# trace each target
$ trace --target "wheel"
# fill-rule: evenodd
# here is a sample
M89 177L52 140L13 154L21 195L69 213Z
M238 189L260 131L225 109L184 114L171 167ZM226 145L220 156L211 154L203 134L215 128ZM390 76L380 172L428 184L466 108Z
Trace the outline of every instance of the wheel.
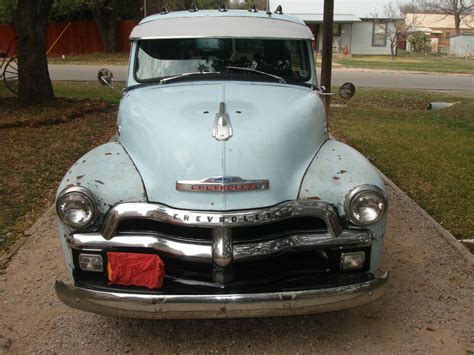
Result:
M18 94L18 71L17 56L12 56L5 66L3 73L3 79L7 88L14 94Z

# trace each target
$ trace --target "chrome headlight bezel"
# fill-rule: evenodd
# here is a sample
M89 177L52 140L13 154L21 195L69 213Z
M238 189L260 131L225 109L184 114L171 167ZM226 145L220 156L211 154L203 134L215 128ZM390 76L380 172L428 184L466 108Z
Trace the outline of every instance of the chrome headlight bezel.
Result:
M74 186L72 187L68 187L61 191L56 200L56 212L61 221L68 226L77 229L84 229L91 226L95 222L97 218L98 211L97 206L96 199L94 195L91 191L86 188L79 186ZM61 206L65 198L71 195L72 193L83 199L90 206L91 216L86 222L82 223L74 223L67 219L64 214Z
M366 227L377 223L383 218L386 213L388 206L388 199L385 191L377 186L373 185L360 185L350 191L347 195L345 199L344 207L346 218L353 224L357 226ZM352 205L357 199L365 194L370 194L375 194L379 198L383 205L381 210L377 217L371 221L365 222L359 219L352 214Z

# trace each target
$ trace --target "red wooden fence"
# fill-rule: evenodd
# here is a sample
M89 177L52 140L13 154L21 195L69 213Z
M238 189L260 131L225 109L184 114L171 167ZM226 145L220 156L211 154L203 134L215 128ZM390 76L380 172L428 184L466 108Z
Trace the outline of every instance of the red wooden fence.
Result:
M91 21L74 21L65 31L61 37L54 46L48 56L59 56L64 55L68 56L98 52L103 52L103 46L99 31L95 22ZM139 22L131 20L118 22L117 35L117 42L118 50L125 52L130 50L129 36L132 29ZM16 35L16 31L12 25L0 25L0 52L5 52L9 45ZM68 22L58 22L48 24L47 39L47 49L49 49L58 38L68 24Z

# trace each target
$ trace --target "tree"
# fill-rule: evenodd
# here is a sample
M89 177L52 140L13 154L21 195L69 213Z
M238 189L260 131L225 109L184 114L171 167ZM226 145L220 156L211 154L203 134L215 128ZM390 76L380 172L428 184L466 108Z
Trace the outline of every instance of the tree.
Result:
M432 11L443 14L447 16L452 15L454 18L454 23L456 34L460 33L460 26L463 18L474 13L474 4L472 0L426 0L420 5L427 10Z
M117 52L117 40L116 42L117 25L119 18L119 0L89 0L88 5L94 19L99 29L105 52Z
M48 20L48 16L53 0L18 0L16 11L14 17L14 21L18 37L18 44L17 51L19 75L18 88L18 93L21 104L34 104L54 100L54 95L51 82L49 75L46 54L46 35Z
M16 0L0 0L0 23L8 23L8 24L12 23L13 16L15 12L16 6Z
M430 37L421 31L415 31L415 32L411 34L409 38L409 42L411 46L412 51L416 53L425 53L429 51L430 49Z
M371 15L374 20L374 25L383 33L389 42L390 46L392 60L394 60L397 53L397 46L399 41L407 38L408 33L416 24L416 17L414 16L409 22L405 21L402 11L391 2L389 2L384 6L383 13L380 15L376 12Z

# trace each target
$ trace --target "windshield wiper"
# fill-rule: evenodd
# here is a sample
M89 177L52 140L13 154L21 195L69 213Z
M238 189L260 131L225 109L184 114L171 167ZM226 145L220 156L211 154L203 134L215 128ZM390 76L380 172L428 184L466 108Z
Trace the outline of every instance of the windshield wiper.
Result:
M246 71L252 72L268 76L278 80L281 83L286 83L286 80L283 78L279 76L265 72L255 69L246 67L226 66L224 67L227 69L233 69L237 70Z
M175 79L177 79L193 75L197 75L214 74L220 74L220 72L186 72L188 73L183 73L178 75L165 78L161 79L159 82L160 84L164 84Z

